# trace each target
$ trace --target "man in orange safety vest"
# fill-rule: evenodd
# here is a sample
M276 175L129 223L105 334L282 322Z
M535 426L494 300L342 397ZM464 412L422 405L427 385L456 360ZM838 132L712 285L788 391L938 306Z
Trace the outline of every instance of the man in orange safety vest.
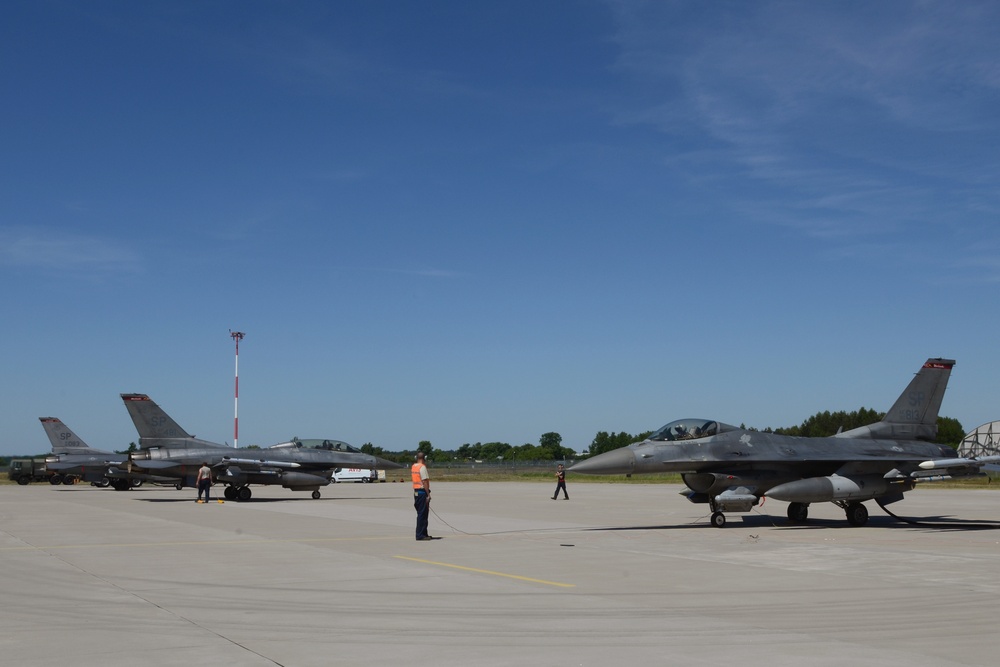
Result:
M416 540L421 541L434 539L428 533L429 506L430 500L430 484L425 461L425 455L422 451L416 454L416 461L411 468L411 473L414 496L414 506L417 513L416 532Z

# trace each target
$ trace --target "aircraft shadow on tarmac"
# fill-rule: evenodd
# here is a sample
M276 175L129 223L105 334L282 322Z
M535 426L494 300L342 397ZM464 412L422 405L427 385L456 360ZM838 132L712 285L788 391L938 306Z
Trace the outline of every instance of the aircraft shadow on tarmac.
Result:
M810 519L804 523L791 523L785 518L759 514L742 516L742 526L748 528L762 528L786 530L845 529L865 530L872 528L890 528L894 529L963 531L978 530L1000 530L1000 523L980 520L965 520L947 516L935 516L916 518L881 516L873 516L866 527L855 528L843 520L833 519ZM657 530L711 529L706 517L689 523L670 525L606 527L584 529L588 531L634 531ZM739 524L734 522L731 528L738 528Z
M316 502L346 500L398 500L398 496L365 496L346 496L326 497L315 499L308 497L299 497L291 496L287 497L265 498L254 497L247 501L228 500L221 498L227 503L260 503L283 502ZM124 493L126 497L151 503L176 503L193 502L197 499L189 495L182 497L167 498L159 497L142 497L143 491L138 491L133 495L129 495L130 491L120 492L110 490L106 493ZM64 488L57 488L53 490L59 493L92 492L88 487L81 485L77 488L72 486ZM211 503L215 504L219 497L213 496Z
M357 500L398 500L398 497L374 497L370 496L358 497L342 497L335 497L314 499L306 497L258 498L256 497L246 501L228 500L223 499L224 503L243 504L277 503L298 502L308 502L312 503L330 501ZM180 498L145 498L133 496L136 500L151 503L191 503L195 502L195 498L188 497ZM217 498L213 497L209 504L217 504Z

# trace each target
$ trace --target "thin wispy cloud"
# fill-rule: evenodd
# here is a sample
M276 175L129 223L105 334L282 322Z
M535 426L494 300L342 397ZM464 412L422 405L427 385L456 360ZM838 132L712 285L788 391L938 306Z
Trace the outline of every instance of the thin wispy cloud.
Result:
M42 269L47 271L97 273L135 272L140 267L140 257L133 249L118 241L94 235L85 235L55 230L6 228L0 230L0 266L14 268Z
M758 214L758 220L794 227L813 237L848 239L923 225L928 228L997 201L1000 179L991 147L1000 139L1000 119L995 112L1000 103L1000 42L990 36L1000 22L1000 8L991 3L963 3L955 6L930 3L737 3L717 5L712 12L693 12L694 3L647 3L624 0L610 4L618 21L615 41L622 48L616 66L639 90L616 115L615 122L651 125L683 147L693 141L713 149L663 156L678 177L693 182L757 181L764 186L757 193L745 187L738 206Z
M429 278L452 279L460 278L466 276L466 273L450 270L430 268L424 269L411 269L376 267L369 267L361 270L369 272L387 273Z

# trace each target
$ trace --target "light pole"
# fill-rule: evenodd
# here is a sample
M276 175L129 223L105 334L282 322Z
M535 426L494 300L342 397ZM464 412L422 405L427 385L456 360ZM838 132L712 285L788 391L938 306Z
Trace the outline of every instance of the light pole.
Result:
M235 391L234 414L234 448L238 447L238 395L239 391L238 376L238 364L239 342L246 335L242 332L235 332L230 329L230 336L234 339L236 352L235 357Z

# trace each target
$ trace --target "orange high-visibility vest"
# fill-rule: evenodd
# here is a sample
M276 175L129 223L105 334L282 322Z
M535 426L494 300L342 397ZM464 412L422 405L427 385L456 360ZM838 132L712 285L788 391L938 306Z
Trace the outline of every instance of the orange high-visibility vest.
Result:
M414 490L424 489L423 481L421 477L420 471L424 464L418 462L413 464L411 468L411 473L413 486Z

